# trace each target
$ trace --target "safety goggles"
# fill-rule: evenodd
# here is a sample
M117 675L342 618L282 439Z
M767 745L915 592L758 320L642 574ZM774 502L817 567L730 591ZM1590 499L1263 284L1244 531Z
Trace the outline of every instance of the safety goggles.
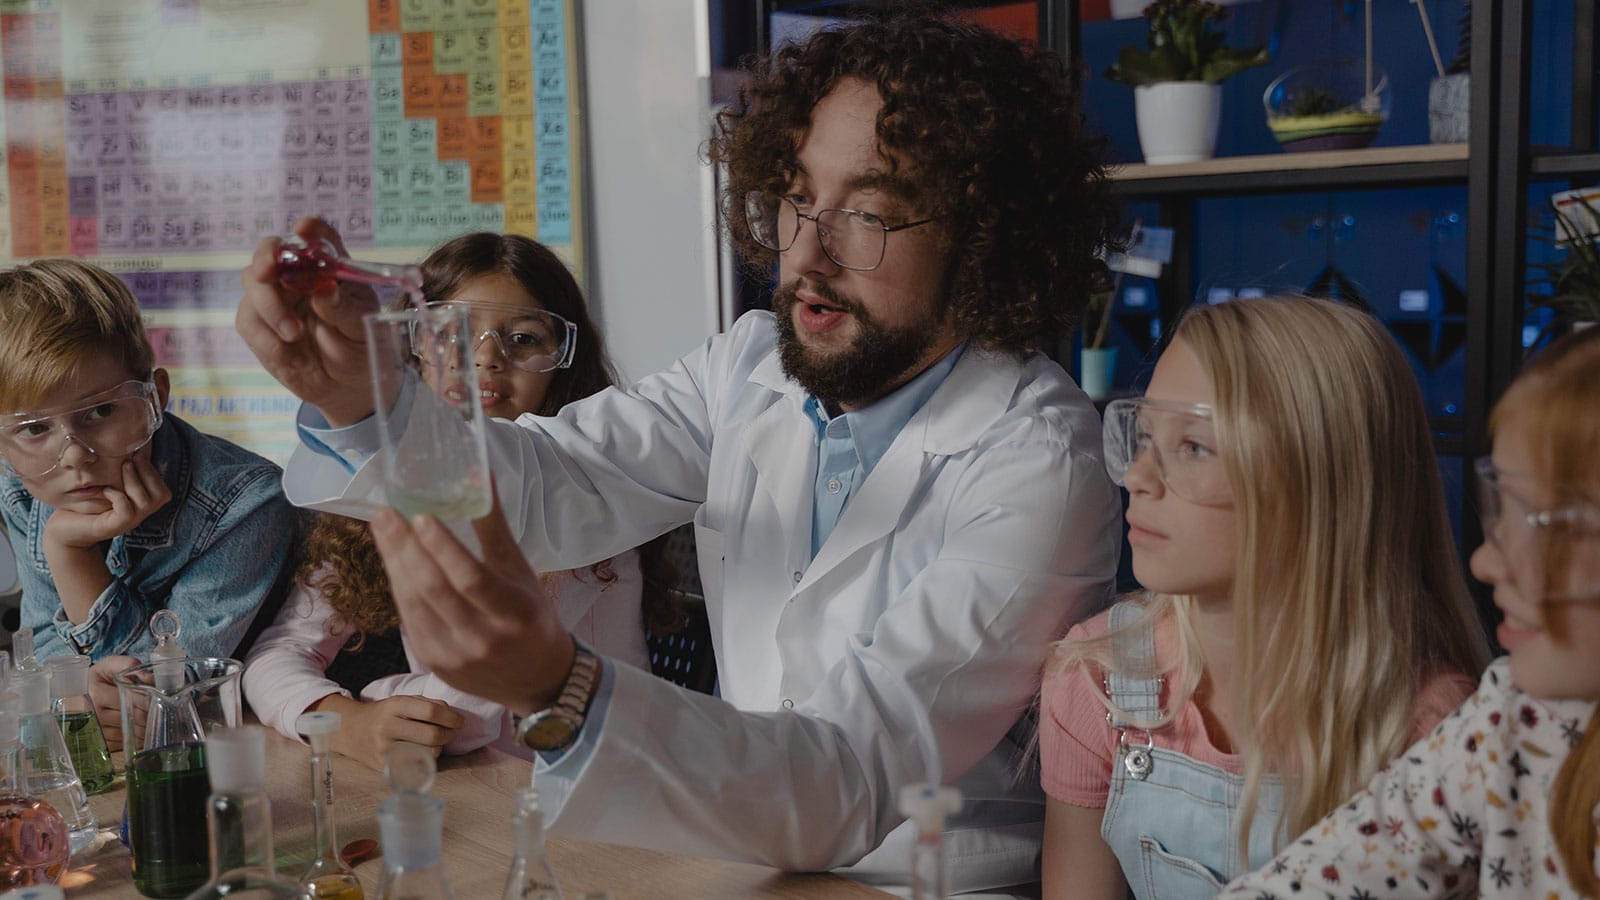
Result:
M1489 456L1475 461L1479 512L1485 537L1499 550L1517 595L1528 602L1565 603L1600 599L1600 508L1582 503L1541 510L1507 482L1529 483L1531 479L1498 470Z
M1176 496L1193 503L1207 505L1225 505L1231 501L1232 493L1226 469L1218 454L1212 412L1209 406L1145 398L1115 400L1108 404L1104 415L1103 432L1105 461L1108 473L1116 484L1125 486L1128 470L1147 454L1153 462L1162 483Z
M148 443L162 422L158 391L152 382L131 380L86 398L76 405L0 416L0 455L8 472L23 477L36 478L49 474L59 466L69 444L76 444L92 456L115 459L130 455Z
M501 356L512 367L532 373L541 373L571 366L575 352L577 325L556 314L540 309L514 305L472 301L430 301L427 308L445 308L463 306L468 309L471 333L464 336L446 333L449 340L470 339L475 354L485 340L492 340Z

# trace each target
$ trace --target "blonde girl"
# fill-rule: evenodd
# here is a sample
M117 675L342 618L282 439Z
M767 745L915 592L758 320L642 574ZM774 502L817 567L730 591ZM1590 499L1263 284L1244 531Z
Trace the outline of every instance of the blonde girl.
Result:
M1047 807L1043 879L1047 897L1210 897L1230 878L1267 860L1283 840L1320 818L1469 694L1486 658L1485 644L1461 577L1420 392L1400 351L1379 321L1343 305L1307 298L1266 298L1194 309L1181 321L1142 398L1114 401L1106 411L1107 468L1129 491L1127 518L1134 573L1147 591L1072 629L1052 657L1043 690L1040 742Z
M1600 722L1595 719L1600 682L1600 473L1593 460L1600 442L1600 328L1554 343L1529 363L1497 404L1490 421L1494 452L1476 465L1485 540L1471 558L1472 574L1490 585L1504 617L1497 636L1510 655L1492 663L1475 694L1433 732L1376 776L1366 790L1310 829L1267 867L1232 884L1227 894L1246 896L1600 898L1597 811L1600 807Z

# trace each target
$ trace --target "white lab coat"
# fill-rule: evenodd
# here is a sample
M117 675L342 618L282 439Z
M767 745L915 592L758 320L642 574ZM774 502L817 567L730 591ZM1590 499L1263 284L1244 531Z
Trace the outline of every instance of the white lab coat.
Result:
M662 373L569 405L555 417L492 423L489 450L504 509L530 560L540 570L573 568L614 555L692 518L723 698L693 694L627 666L614 666L614 692L600 728L588 728L563 760L539 773L540 790L555 833L800 870L841 869L868 881L905 882L912 836L896 806L901 786L934 777L961 788L967 804L945 832L953 889L976 889L1035 880L1044 807L1036 776L1025 770L1013 729L1033 702L1048 643L1109 600L1120 543L1118 498L1102 467L1098 415L1060 367L1041 355L1021 363L971 347L854 493L813 561L810 548L816 449L803 391L780 370L772 314L756 311ZM350 479L335 462L301 448L288 465L284 486L292 501L351 513L382 492L374 464Z

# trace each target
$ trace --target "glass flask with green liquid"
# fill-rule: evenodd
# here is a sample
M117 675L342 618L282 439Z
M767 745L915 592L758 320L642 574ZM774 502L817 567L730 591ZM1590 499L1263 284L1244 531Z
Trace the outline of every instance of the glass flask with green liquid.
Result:
M87 656L72 655L52 658L45 665L49 672L52 707L72 761L86 794L92 796L110 789L115 781L115 772L103 731L88 690L91 661Z
M275 874L270 803L265 787L265 730L259 726L212 729L205 742L210 789L206 812L209 879L186 900L217 900L222 897L243 900L270 900L274 898L302 898L300 884Z
M185 656L176 641L179 629L176 615L164 609L152 616L151 631L159 637L150 662L116 674L121 709L126 763L130 864L135 888L146 897L184 898L206 881L210 866L206 824L207 799L211 792L205 736L211 728L239 726L241 718L240 678L244 665L233 659Z

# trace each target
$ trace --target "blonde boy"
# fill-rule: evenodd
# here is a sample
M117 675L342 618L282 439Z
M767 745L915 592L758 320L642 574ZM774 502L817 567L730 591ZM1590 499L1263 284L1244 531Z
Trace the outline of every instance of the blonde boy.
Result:
M156 367L135 297L120 280L93 265L69 259L44 259L0 273L0 507L23 587L22 624L34 628L38 659L78 652L96 660L96 701L103 710L117 707L109 675L143 657L155 643L146 626L153 611L169 607L182 617L181 643L191 655L228 656L240 651L257 618L269 622L287 584L299 515L281 496L280 470L270 462L225 440L203 434L164 410L171 385L166 371ZM103 722L115 732L115 715Z

